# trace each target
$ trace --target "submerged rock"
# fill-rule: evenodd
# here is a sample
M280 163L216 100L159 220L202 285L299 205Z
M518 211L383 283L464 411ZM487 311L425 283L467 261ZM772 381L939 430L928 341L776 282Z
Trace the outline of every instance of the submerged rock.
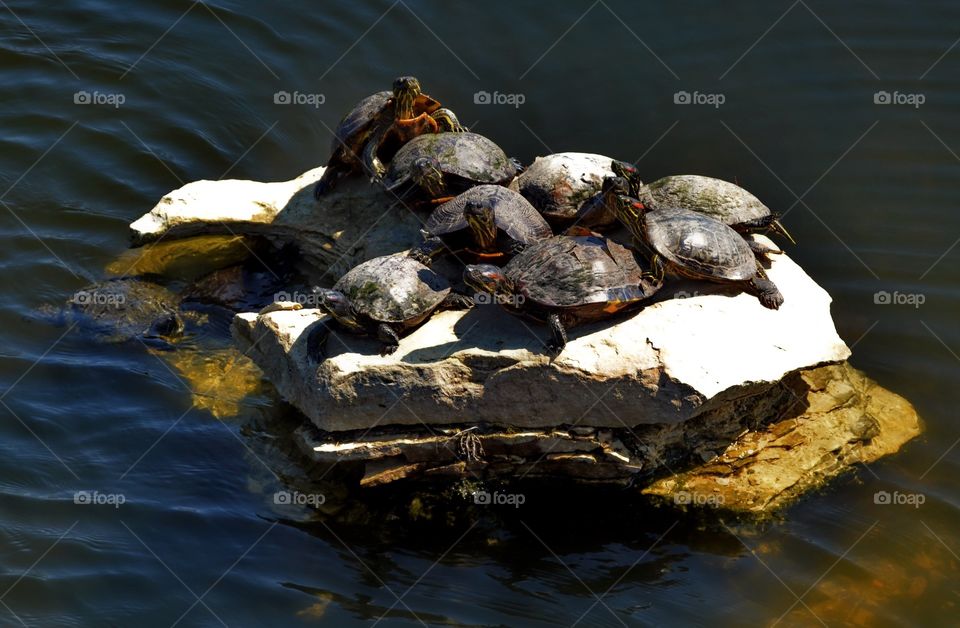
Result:
M758 513L777 509L855 465L869 463L895 452L921 433L921 423L915 409L907 400L883 388L847 363L803 372L794 384L796 405L802 408L801 414L746 432L705 463L678 474L661 479L644 489L645 494L661 497L679 506L711 507L731 511Z

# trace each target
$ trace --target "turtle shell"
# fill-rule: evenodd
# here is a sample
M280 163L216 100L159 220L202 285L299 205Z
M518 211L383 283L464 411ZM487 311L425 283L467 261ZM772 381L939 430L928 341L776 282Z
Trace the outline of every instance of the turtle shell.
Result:
M493 209L497 227L512 238L524 243L531 243L550 237L552 232L548 224L532 205L520 194L502 186L485 184L474 187L436 208L427 221L425 230L434 235L442 235L458 232L468 228L468 224L464 216L464 208L468 201L478 201L486 204Z
M334 136L332 140L331 152L335 153L341 146L346 147L358 154L362 151L362 146L377 119L386 116L393 117L393 93L389 91L381 91L368 96L359 102L340 122L334 132ZM420 94L414 102L414 114L431 113L440 108L440 103L426 94Z
M429 314L440 304L450 291L449 283L430 269L404 254L395 254L371 259L353 268L337 281L333 288L345 294L358 312L378 322L395 323L416 322Z
M571 221L583 204L600 191L604 178L615 175L611 168L612 158L601 155L588 153L567 152L538 157L518 178L519 192L549 220L562 223Z
M730 227L720 221L700 213L683 209L663 208L647 213L644 217L644 225L647 241L655 251L682 269L696 276L707 278L734 281L748 280L756 275L756 257L744 238Z
M652 210L661 207L680 208L699 212L717 219L728 225L735 225L760 221L771 216L771 210L750 192L732 183L719 179L698 175L675 175L662 178L647 185L653 204Z
M504 268L505 275L514 281L525 298L538 305L561 308L582 306L593 303L640 301L652 295L659 286L653 285L642 276L643 271L632 251L608 239L598 236L564 236L560 235L532 244L509 262Z
M143 334L158 318L178 312L180 299L164 286L134 278L123 277L107 280L89 285L74 294L63 313L63 320L71 321L95 335L98 340L105 342L123 342Z
M377 117L382 113L392 97L392 91L381 91L366 97L357 104L340 122L336 128L332 139L331 152L336 152L341 146L352 147L356 143L362 141L363 137Z
M445 132L441 133L420 135L407 143L395 154L383 184L390 190L407 182L410 178L411 169L414 162L421 157L435 157L441 163L441 169L445 174L454 175L479 184L507 184L516 174L516 167L499 146L486 137L470 132Z

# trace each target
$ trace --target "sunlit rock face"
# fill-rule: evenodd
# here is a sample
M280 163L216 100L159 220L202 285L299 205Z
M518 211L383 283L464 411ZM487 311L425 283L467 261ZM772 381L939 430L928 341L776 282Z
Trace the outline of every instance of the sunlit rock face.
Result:
M310 420L294 437L316 462L362 466L361 484L371 486L407 479L498 478L565 478L594 483L634 484L655 498L684 507L718 507L741 512L768 512L850 468L894 452L920 432L920 421L909 402L883 389L844 363L851 353L837 334L830 312L831 297L786 255L774 255L768 274L784 295L784 305L774 312L732 286L672 280L644 309L631 315L570 330L568 346L555 358L545 352L546 329L491 305L438 313L402 339L394 355L379 356L379 341L338 331L327 341L325 358L319 363L306 355L307 336L313 326L328 323L320 311L289 303L235 317L233 338L280 394ZM203 235L254 236L283 245L293 243L306 267L326 286L362 260L408 249L419 241L423 217L405 209L366 180L348 180L318 203L311 190L324 169L318 167L288 182L198 181L171 192L130 228L135 245ZM586 166L602 171L607 165L590 158ZM215 256L233 259L226 248ZM162 261L176 253L163 249Z
M763 308L755 297L725 285L674 283L674 299L668 294L633 316L572 329L569 342L558 358L544 351L545 328L513 316L494 306L439 313L401 341L397 353L380 357L376 340L340 333L328 343L328 357L318 364L306 356L306 332L324 316L311 309L240 315L234 322L234 335L286 399L298 407L322 430L352 430L377 425L459 424L467 421L524 427L541 427L570 424L598 427L634 427L647 424L677 424L730 405L738 399L762 394L792 371L845 360L850 352L836 333L830 313L830 296L783 254L776 259L768 273L784 293L785 303L777 312Z

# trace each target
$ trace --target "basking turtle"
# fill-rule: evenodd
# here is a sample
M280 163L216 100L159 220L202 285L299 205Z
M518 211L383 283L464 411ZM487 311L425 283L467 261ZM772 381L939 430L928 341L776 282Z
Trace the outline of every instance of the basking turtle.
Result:
M627 182L629 186L629 194L631 197L638 198L644 185L640 178L639 171L633 164L618 160L612 160L611 169L616 176L624 178Z
M710 216L728 225L741 234L746 234L771 231L780 234L791 242L796 243L772 211L755 196L741 187L723 180L699 175L674 175L659 179L647 185L640 195L630 194L640 200L653 211L662 207L686 209ZM781 252L758 242L748 240L758 257L764 258L770 253Z
M617 175L610 166L614 161L609 157L589 153L565 152L539 157L518 177L518 188L521 194L537 208L555 228L567 227L574 219L581 206L600 191L604 178Z
M502 268L487 264L467 265L463 277L465 284L478 291L493 294L496 300L509 311L549 325L552 336L547 348L553 352L561 352L567 341L566 330L572 326L608 318L615 314L636 308L659 289L661 282L642 269L633 251L602 236L572 236L560 235L531 244Z
M620 195L632 196L631 191L632 187L626 178L618 176L604 178L600 191L581 206L580 210L575 215L574 226L592 229L600 229L616 223L615 205Z
M419 82L415 77L406 76L397 78L393 85L393 91L378 92L363 99L341 120L334 133L330 158L325 171L315 187L314 194L318 198L332 189L342 177L365 171L378 180L385 170L378 154L388 138L396 145L423 133L435 133L442 128L451 131L461 130L459 123L451 111L440 107L440 103L422 92Z
M382 343L381 356L397 351L400 335L424 322L438 308L454 309L473 306L472 300L464 296L452 293L449 283L424 265L403 254L395 254L371 259L353 268L337 281L332 289L315 288L320 307L325 311L342 327L354 333L376 336ZM326 325L319 325L311 331L307 341L308 354L318 362L322 359L323 347L330 330Z
M170 348L169 340L180 337L184 330L184 321L179 310L180 298L162 285L140 279L124 277L106 280L92 284L76 292L62 308L42 307L40 312L56 324L73 325L89 333L97 341L107 343L119 343L139 339L158 348Z
M767 278L752 249L741 235L720 221L700 213L684 209L666 208L649 211L645 204L630 197L620 196L616 205L617 217L631 233L637 242L649 248L652 254L651 263L655 275L662 278L665 269L681 276L720 283L739 284L757 296L763 306L777 310L783 302L783 297L774 283Z
M405 199L412 195L424 197L432 204L440 204L476 185L483 184L507 185L515 176L518 170L517 164L507 156L502 149L486 137L468 132L422 135L405 144L395 155L383 182L388 191Z
M516 255L528 244L553 236L547 221L518 193L501 186L487 184L472 188L435 209L422 230L425 240L420 246L410 252L410 256L427 266L431 265L433 259L446 251L456 252L464 250L476 257L489 260L500 260L506 255Z

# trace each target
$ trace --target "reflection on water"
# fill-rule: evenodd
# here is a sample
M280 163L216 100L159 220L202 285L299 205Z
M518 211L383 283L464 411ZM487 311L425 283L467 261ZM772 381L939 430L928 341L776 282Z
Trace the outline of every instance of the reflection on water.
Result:
M7 625L242 625L361 625L386 614L384 625L571 625L690 625L817 625L942 625L956 618L960 512L955 382L960 374L960 332L953 321L960 302L956 179L959 163L957 4L939 0L918 5L831 3L513 3L509 6L375 1L309 7L287 3L69 0L55 7L18 0L1 13L0 72L9 87L0 114L2 282L0 392L0 623ZM216 267L227 270L245 252L229 241L194 241L194 250L217 260L208 266L176 245L126 252L129 224L184 181L225 177L284 181L324 161L332 127L360 97L388 86L400 73L414 73L470 126L525 162L546 151L587 150L637 161L645 180L688 171L737 180L778 211L799 244L787 250L832 294L838 330L854 348L854 365L915 403L929 430L902 453L831 485L766 524L692 519L619 494L538 489L519 510L479 511L469 503L446 507L427 496L355 492L343 483L350 470L316 468L305 461L290 436L299 421L229 346L228 326L219 318L177 350L154 356L139 346L106 346L40 323L30 314L42 303L59 303L91 280L131 272L160 275L177 290ZM324 494L321 507L275 503L279 490ZM120 507L73 502L76 490L126 496ZM879 90L926 96L921 107L873 102ZM276 104L280 91L324 94L322 106ZM921 307L875 301L881 291L926 295ZM923 506L874 502L878 491L926 496ZM75 102L80 91L125 96L120 107ZM676 103L680 92L724 95L722 106ZM481 92L524 95L519 107L474 97Z
M170 365L191 391L193 407L208 412L218 419L230 419L237 416L247 396L262 394L265 384L260 370L251 359L233 347L219 348L205 348L164 352L156 354Z
M119 276L134 275L157 275L171 279L192 280L218 269L240 263L250 256L250 245L245 242L243 237L201 236L193 238L155 242L140 248L122 250L115 260L107 264L105 269L108 274Z

